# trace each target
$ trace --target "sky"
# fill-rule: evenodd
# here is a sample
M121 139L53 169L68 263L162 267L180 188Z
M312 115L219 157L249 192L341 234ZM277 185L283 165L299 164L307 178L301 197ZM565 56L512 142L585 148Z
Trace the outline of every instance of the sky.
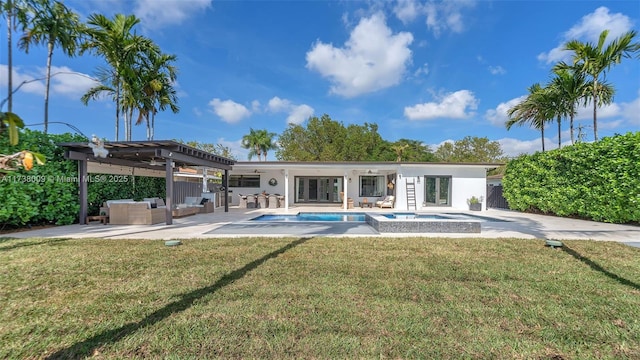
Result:
M376 123L384 140L419 140L434 150L442 143L470 136L485 137L500 143L507 157L541 150L541 133L526 126L506 130L507 110L522 100L531 84L549 82L553 65L560 61L571 61L571 53L562 49L568 39L596 43L601 30L610 29L610 40L628 31L640 29L640 1L443 1L256 1L165 0L65 0L65 4L79 14L82 21L95 12L111 17L117 13L134 14L141 20L135 31L152 39L166 53L177 55L179 113L163 112L156 116L155 140L170 139L218 144L229 147L238 160L247 160L247 152L239 143L252 127L280 134L291 124L304 124L309 117L327 115L345 125ZM83 105L79 99L94 83L92 79L105 64L101 58L87 54L70 58L57 49L53 57L53 73L48 121L69 123L85 134L115 140L115 105L107 98ZM606 78L616 88L614 103L598 110L598 137L640 130L640 59L625 59L609 71ZM44 122L44 80L36 80L21 87L14 95L13 110L29 124ZM27 53L14 47L13 87L22 82L45 77L46 48L36 45ZM0 32L0 99L7 98L7 31ZM593 141L592 112L589 108L579 110L576 124L586 141ZM549 124L544 135L548 150L558 147L558 126ZM147 140L144 125L132 128L133 140ZM64 124L50 124L50 133L75 132ZM561 136L564 145L569 143L569 125L564 123ZM274 152L270 152L267 160L276 160ZM30 129L43 130L41 124Z

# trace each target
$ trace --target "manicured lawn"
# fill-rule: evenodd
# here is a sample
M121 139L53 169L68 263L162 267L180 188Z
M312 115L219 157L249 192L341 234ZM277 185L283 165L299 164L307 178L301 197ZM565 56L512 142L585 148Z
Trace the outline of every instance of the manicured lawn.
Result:
M72 358L94 356L101 358L296 358L579 359L640 359L640 250L616 243L577 241L567 241L565 250L544 248L543 241L513 240L413 238L298 238L260 239L256 238L189 240L179 247L165 247L163 241L14 239L0 238L0 358Z

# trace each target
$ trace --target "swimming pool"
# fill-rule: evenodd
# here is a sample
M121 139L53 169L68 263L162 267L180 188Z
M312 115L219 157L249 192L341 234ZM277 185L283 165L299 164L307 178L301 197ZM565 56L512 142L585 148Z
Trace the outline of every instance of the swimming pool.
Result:
M345 213L329 212L325 213L317 212L301 212L294 215L283 215L267 214L251 219L251 221L262 221L285 222L305 222L309 221L326 222L365 222L367 216L363 213Z

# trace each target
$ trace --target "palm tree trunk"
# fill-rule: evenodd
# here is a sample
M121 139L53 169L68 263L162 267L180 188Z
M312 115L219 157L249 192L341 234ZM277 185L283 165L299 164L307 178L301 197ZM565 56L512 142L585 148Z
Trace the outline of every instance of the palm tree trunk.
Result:
M115 130L115 141L119 141L119 126L120 106L120 90L119 81L116 85L116 109Z
M542 152L545 152L545 144L544 127L544 123L541 128L542 145Z
M573 146L574 142L574 119L573 110L572 113L570 116L570 131L571 143Z
M151 130L149 117L147 115L146 120L146 124L147 140L151 140Z
M593 93L593 125L594 137L594 141L598 141L597 126L597 91L598 83L597 78L594 78Z
M559 116L557 116L558 132L558 148L561 148L561 117Z
M49 39L48 46L47 66L46 75L45 97L44 102L44 133L47 134L48 130L48 114L49 94L50 88L51 70L52 54L53 56L54 44L53 39Z
M7 22L7 27L8 55L8 112L12 112L12 50L12 0L7 0L7 10L6 14Z
M151 124L151 135L149 140L153 140L154 139L155 121L155 112L152 113Z

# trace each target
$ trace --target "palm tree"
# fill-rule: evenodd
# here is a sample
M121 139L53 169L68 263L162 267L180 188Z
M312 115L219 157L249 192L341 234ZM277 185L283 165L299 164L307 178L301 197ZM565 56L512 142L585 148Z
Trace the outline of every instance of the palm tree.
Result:
M132 15L126 16L118 13L112 20L100 14L94 14L89 17L87 22L90 27L86 31L88 39L81 45L81 52L88 51L103 57L108 64L108 68L100 71L101 84L89 90L82 99L85 104L91 99L95 99L104 93L113 97L116 104L115 129L115 140L119 140L120 113L124 108L125 122L129 120L129 107L134 105L131 100L136 87L133 83L135 76L134 66L141 64L141 55L154 46L149 39L135 34L132 29L141 21ZM130 136L129 126L125 123L126 137ZM123 107L122 100L126 99ZM123 95L123 91L130 93Z
M12 112L12 102L14 90L13 88L12 59L12 32L18 28L19 24L22 31L25 29L28 23L27 8L27 1L23 0L8 0L4 2L0 1L0 13L5 15L7 26L7 66L8 72L7 76L8 94L7 100L8 104L8 112Z
M542 87L537 83L528 88L529 93L525 99L508 110L509 119L505 125L508 131L514 125L520 125L530 124L536 129L541 130L542 147L542 151L545 152L544 135L544 124L554 117L553 103L551 100L548 89Z
M79 42L80 24L77 13L76 14L59 1L38 0L29 7L31 15L30 26L20 40L18 45L28 53L31 44L46 44L47 48L46 83L45 87L44 122L44 133L47 133L48 127L48 112L52 57L54 49L57 45L67 56L74 56Z
M155 116L159 110L164 111L168 106L174 114L180 111L177 105L177 98L176 91L173 85L175 83L177 70L171 63L177 59L175 55L160 54L159 52L152 52L149 55L146 63L142 70L143 93L144 93L143 105L140 111L140 115L136 124L140 124L144 120L147 126L147 139L152 140L154 136L155 122Z
M263 155L266 162L267 156L267 152L277 148L276 144L273 142L273 138L277 134L269 132L265 129L261 130L255 130L252 128L250 128L250 133L242 137L242 147L249 150L248 157L249 161L254 155L258 157L258 160L261 160L261 155Z
M607 71L615 64L621 63L622 58L631 58L635 52L640 52L640 43L631 43L636 34L636 31L630 31L613 40L605 47L605 41L610 30L604 30L600 35L597 45L590 43L585 43L575 40L568 42L565 46L565 50L569 50L574 52L573 59L573 66L581 72L591 76L590 90L589 97L593 104L593 122L594 140L598 141L597 126L597 107L610 104L613 98L604 96L606 91L601 84L600 76L605 76Z
M583 73L569 68L564 63L560 63L552 69L555 76L551 81L550 86L554 88L559 94L563 101L561 105L563 115L569 117L570 127L570 134L571 142L573 145L575 141L574 134L574 119L577 112L577 105L581 100L586 98L585 94L587 90L585 77Z

